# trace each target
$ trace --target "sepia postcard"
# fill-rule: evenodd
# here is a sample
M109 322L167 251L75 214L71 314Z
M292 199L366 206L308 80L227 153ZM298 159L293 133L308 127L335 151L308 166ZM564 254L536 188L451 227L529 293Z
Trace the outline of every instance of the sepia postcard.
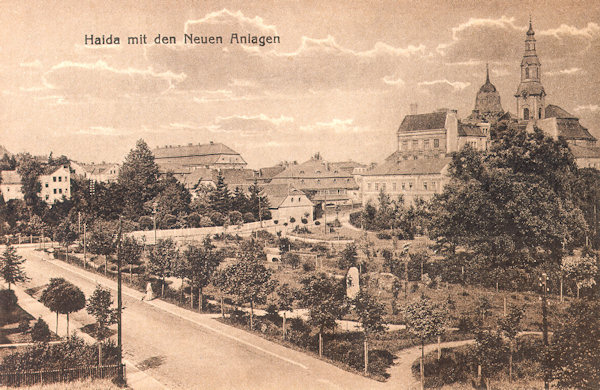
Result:
M593 1L555 0L349 0L231 0L105 0L22 1L0 0L0 333L0 386L39 389L433 389L600 388L600 237L597 214L600 198L600 7Z

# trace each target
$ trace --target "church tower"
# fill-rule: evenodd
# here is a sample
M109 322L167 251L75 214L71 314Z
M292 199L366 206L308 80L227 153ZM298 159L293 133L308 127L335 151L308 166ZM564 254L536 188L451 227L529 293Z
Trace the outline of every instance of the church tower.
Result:
M529 24L529 28L526 34L525 47L525 52L521 64L521 81L515 95L517 102L517 114L519 119L524 120L532 120L543 119L545 116L545 92L540 79L540 70L541 64L536 53L536 46L535 34L532 27L531 18Z

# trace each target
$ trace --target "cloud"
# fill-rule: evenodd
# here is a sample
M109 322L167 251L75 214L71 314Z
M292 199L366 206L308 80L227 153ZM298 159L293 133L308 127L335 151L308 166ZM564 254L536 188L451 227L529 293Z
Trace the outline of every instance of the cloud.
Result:
M296 50L282 51L278 45L258 46L229 44L229 36L233 32L255 35L278 35L278 28L259 17L249 17L241 12L224 9L217 12L210 13L199 19L187 21L183 27L185 33L206 36L223 36L223 45L149 45L145 48L146 57L154 69L188 75L184 81L176 85L176 89L199 90L212 90L226 87L237 93L251 91L256 94L265 94L274 92L295 94L299 91L319 91L337 89L343 90L372 88L377 85L381 86L383 77L395 74L400 67L414 65L414 59L427 56L426 46L420 44L397 47L384 42L376 42L362 51L339 44L334 36L318 37L304 36L300 38ZM198 97L203 103L211 97ZM285 46L290 47L289 41Z
M96 126L91 126L91 127L78 130L76 134L86 135L105 136L115 136L123 134L116 129L112 127Z
M593 104L590 104L586 105L579 105L574 108L574 111L579 112L587 111L595 113L596 112L600 111L600 106L598 105Z
M30 62L24 62L19 64L20 67L28 68L41 69L43 65L42 66L42 62L38 59L35 60Z
M552 76L563 75L570 75L578 73L582 73L582 69L578 67L571 67L571 68L554 71L545 72L544 75L552 77Z
M185 79L186 75L182 73L176 73L166 70L158 73L151 66L145 69L131 68L116 68L109 65L104 61L100 60L93 63L83 63L64 61L52 67L43 77L44 85L53 90L61 91L70 96L90 96L108 98L116 96L141 94L142 95L161 93L167 91Z
M313 124L306 125L300 126L300 130L304 132L311 133L317 133L332 132L337 134L358 133L364 132L370 129L354 125L354 119L340 119L334 118L328 122L317 122Z
M399 77L395 79L391 76L387 76L387 75L382 78L383 82L388 85L399 86L404 86L405 84L405 82L400 78Z
M471 18L466 22L452 28L452 40L438 45L437 50L445 62L462 64L479 61L493 61L499 63L512 63L523 55L525 34L528 28L527 24L520 25L516 23L515 18L503 16L499 18ZM565 59L585 53L598 39L600 35L600 27L595 23L588 23L586 27L580 28L574 26L563 24L556 28L536 31L535 37L537 41L536 49L543 61ZM535 20L533 26L535 31Z
M446 79L441 79L439 80L427 81L419 82L418 85L426 87L437 86L450 86L455 92L462 91L472 84L468 82L454 81L450 81Z

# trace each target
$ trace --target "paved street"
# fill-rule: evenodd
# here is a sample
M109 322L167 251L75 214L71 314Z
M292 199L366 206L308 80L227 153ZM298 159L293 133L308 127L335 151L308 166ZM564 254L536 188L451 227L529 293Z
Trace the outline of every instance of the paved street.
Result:
M240 330L221 324L211 316L191 312L157 300L150 302L141 301L143 294L125 287L124 292L123 336L124 357L170 389L321 389L366 389L389 388L393 383L383 384L345 371L300 352L294 351ZM25 269L31 279L26 287L40 286L48 282L51 277L63 277L78 285L88 297L97 283L108 286L116 296L116 284L98 275L92 274L57 260L53 260L31 248L19 248L19 253L26 258ZM71 316L72 320L83 324L92 323L93 319L84 310ZM53 320L49 325L54 330L55 324ZM64 327L64 317L58 325Z

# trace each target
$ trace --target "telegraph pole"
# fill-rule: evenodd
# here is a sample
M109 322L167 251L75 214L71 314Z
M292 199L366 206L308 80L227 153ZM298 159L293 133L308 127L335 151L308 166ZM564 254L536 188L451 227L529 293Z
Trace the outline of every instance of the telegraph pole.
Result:
M154 202L153 205L153 221L154 239L154 245L158 244L157 243L157 233L156 220L157 206L158 206L157 202Z
M548 336L548 324L547 295L547 273L542 273L539 284L542 289L541 293L542 307L542 330L543 334L544 356L543 368L544 374L544 389L549 390L548 360L548 349L549 345Z
M122 221L119 217L119 229L117 239L117 258L118 278L117 301L118 330L117 344L118 348L118 362L119 366L118 371L118 383L123 384L124 382L124 376L122 362L122 283L121 260L121 247L122 225Z

